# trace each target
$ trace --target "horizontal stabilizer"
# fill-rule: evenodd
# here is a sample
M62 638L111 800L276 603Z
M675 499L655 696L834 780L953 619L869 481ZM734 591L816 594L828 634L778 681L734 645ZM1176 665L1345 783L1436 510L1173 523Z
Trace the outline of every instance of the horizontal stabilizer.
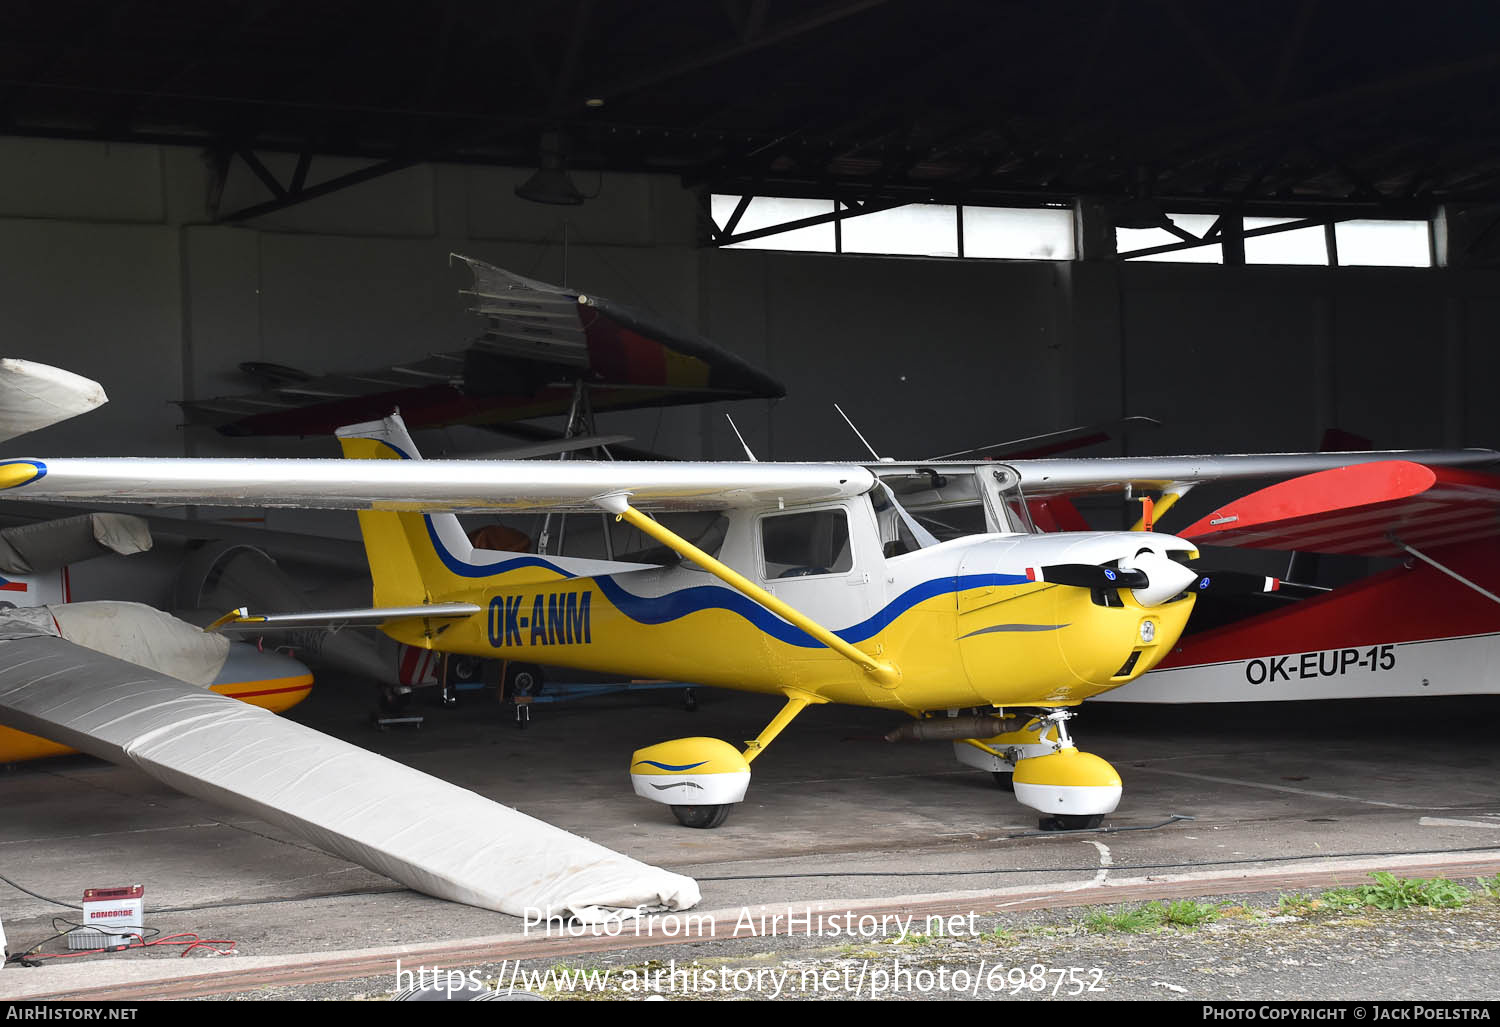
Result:
M261 615L251 613L244 608L234 611L210 625L205 630L232 631L363 625L379 625L393 621L417 618L434 619L448 619L465 617L481 612L482 607L471 603L446 603L393 607L342 609Z
M429 895L520 916L529 910L596 923L614 917L691 907L701 898L696 881L640 862L443 781L242 702L69 643L19 620L0 622L0 722L140 770L183 792L257 817L297 833L322 848Z

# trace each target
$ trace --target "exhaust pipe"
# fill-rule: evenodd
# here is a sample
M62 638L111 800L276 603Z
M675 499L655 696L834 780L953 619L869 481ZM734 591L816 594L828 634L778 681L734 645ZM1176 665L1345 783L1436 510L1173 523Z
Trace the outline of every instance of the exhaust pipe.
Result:
M948 741L969 738L981 739L1019 730L1034 718L1026 716L997 717L985 715L970 715L957 717L938 717L910 721L883 736L887 742L914 741Z

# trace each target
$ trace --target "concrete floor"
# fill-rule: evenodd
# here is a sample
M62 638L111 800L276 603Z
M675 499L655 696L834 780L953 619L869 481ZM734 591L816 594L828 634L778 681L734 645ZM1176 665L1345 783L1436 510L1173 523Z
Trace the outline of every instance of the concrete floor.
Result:
M807 900L862 902L886 897L1097 883L1107 865L1117 877L1166 878L1196 869L1235 870L1239 863L1200 868L1174 865L1356 853L1427 852L1500 847L1500 753L1493 738L1500 696L1214 708L1087 705L1072 726L1079 745L1114 762L1125 780L1125 796L1107 824L1119 828L1156 826L1174 814L1194 818L1147 831L1035 836L1035 816L981 773L957 765L947 744L887 744L878 737L899 721L887 714L844 707L812 708L758 760L749 798L719 830L679 828L669 810L631 795L625 769L632 749L672 737L704 734L736 741L754 736L780 704L768 698L699 689L699 710L685 712L676 691L653 691L537 708L530 728L518 731L500 707L476 696L456 709L428 708L424 729L377 732L370 727L366 693L326 680L294 717L640 858L699 878L705 910ZM28 764L0 774L0 874L36 894L76 904L85 886L144 883L150 927L235 940L246 957L519 933L515 918L426 898L255 820L179 795L138 772L75 757ZM13 951L49 936L52 915L71 913L0 882L0 913ZM107 958L157 959L160 951Z

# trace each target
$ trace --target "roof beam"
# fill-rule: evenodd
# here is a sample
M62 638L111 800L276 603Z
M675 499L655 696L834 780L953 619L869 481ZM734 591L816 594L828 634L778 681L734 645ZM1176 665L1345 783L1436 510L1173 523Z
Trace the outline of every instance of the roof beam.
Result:
M392 158L309 187L294 191L285 190L254 156L247 150L241 150L240 155L253 170L258 166L264 174L263 180L276 197L272 200L217 217L218 223L234 223L282 210L413 166L422 162L423 158L415 157Z
M600 97L611 101L644 88L672 80L694 71L714 66L811 32L883 4L889 0L846 0L841 3L834 3L803 17L790 19L750 39L670 63L643 74L590 88L587 96L576 96L578 104L591 97Z

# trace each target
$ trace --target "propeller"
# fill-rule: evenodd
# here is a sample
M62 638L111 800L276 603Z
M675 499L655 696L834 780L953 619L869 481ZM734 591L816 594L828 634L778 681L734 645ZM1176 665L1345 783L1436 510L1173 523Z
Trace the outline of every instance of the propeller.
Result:
M1202 573L1192 585L1192 590L1199 594L1232 595L1258 594L1279 591L1281 584L1280 579L1251 573L1230 571L1218 571Z
M1027 569L1028 578L1034 581L1093 589L1114 588L1146 588L1149 584L1149 578L1143 570L1127 570L1095 564L1059 564Z
M1092 589L1131 589L1138 604L1149 607L1159 605L1186 591L1193 591L1199 594L1229 595L1254 594L1275 591L1281 586L1277 578L1234 571L1214 571L1202 573L1159 554L1148 551L1120 561L1117 567L1092 564L1059 564L1026 569L1028 578L1034 581Z

